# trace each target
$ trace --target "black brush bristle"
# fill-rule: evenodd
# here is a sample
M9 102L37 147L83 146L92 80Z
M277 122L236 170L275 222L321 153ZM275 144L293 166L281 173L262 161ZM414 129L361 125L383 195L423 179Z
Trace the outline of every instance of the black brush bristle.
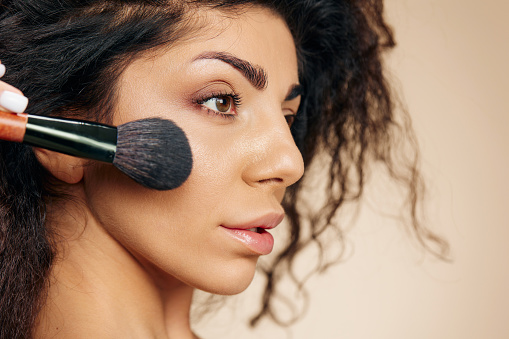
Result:
M113 165L140 184L146 187L158 190L168 190L176 188L186 181L192 169L192 152L185 133L171 121L158 118L150 118L131 122L118 126L117 149Z

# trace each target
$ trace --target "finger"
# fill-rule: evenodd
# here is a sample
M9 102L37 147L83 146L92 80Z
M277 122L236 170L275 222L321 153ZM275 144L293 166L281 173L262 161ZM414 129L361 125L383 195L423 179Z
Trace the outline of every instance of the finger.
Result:
M0 92L6 90L23 95L23 93L18 89L13 86L6 83L2 81L0 81ZM6 69L5 65L0 62L0 79L6 73Z
M23 95L22 91L13 86L2 81L0 81L0 93L4 91L8 91L16 93L23 96Z
M8 112L21 113L27 108L28 100L19 89L0 80L0 110ZM4 75L6 70L5 65L0 63L0 78Z
M4 91L8 91L16 93L20 95L23 95L23 91L22 93L20 90L13 86L0 80L0 93Z
M26 108L28 104L28 98L17 92L8 90L3 90L0 94L0 109L8 112L19 113L23 113Z

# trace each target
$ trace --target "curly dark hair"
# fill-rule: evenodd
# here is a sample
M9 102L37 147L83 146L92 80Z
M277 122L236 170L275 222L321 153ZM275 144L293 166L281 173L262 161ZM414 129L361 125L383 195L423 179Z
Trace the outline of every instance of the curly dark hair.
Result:
M406 186L411 229L424 247L441 258L446 257L447 243L419 223L416 204L423 185L417 166L417 148L405 115L396 116L391 93L383 73L381 54L395 45L392 32L384 20L382 0L180 0L0 0L0 57L10 70L4 80L21 89L30 100L27 113L42 115L72 114L92 120L107 122L115 101L117 79L128 64L142 52L164 46L193 31L193 21L187 13L197 6L216 8L234 15L248 6L260 6L271 9L285 20L294 38L298 54L300 82L305 88L297 118L292 127L292 132L308 169L318 155L328 161L324 205L319 209L308 209L303 198L304 184L310 173L287 190L284 204L290 227L290 235L284 247L270 263L258 266L265 278L266 286L260 309L251 321L254 326L265 315L282 324L275 311L273 302L277 283L285 273L295 278L292 267L296 255L308 246L318 245L321 255L325 249L322 235L326 230L334 229L341 247L343 232L335 217L342 206L361 197L366 180L368 167L375 162L383 164L393 178ZM31 147L7 142L0 143L0 338L26 338L31 336L37 315L45 301L49 274L55 254L51 231L46 224L46 204L49 198L57 196L50 175L38 162ZM401 161L392 148L402 134L413 151ZM318 257L317 273L331 264Z

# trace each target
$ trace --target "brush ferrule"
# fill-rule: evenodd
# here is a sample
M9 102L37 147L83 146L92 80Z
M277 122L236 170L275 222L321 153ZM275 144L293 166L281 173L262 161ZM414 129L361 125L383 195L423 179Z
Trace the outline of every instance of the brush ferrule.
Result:
M117 128L111 126L84 121L60 118L29 115L23 142L33 146L40 147L74 156L86 158L112 163L115 157L117 141Z

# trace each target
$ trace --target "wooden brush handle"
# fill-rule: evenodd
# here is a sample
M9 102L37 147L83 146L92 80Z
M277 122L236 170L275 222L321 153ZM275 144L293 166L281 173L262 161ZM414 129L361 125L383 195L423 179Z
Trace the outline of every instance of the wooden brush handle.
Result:
M0 111L0 140L12 141L17 142L23 142L24 137L26 129L26 125L28 120L28 115L23 113L19 114L11 113Z

